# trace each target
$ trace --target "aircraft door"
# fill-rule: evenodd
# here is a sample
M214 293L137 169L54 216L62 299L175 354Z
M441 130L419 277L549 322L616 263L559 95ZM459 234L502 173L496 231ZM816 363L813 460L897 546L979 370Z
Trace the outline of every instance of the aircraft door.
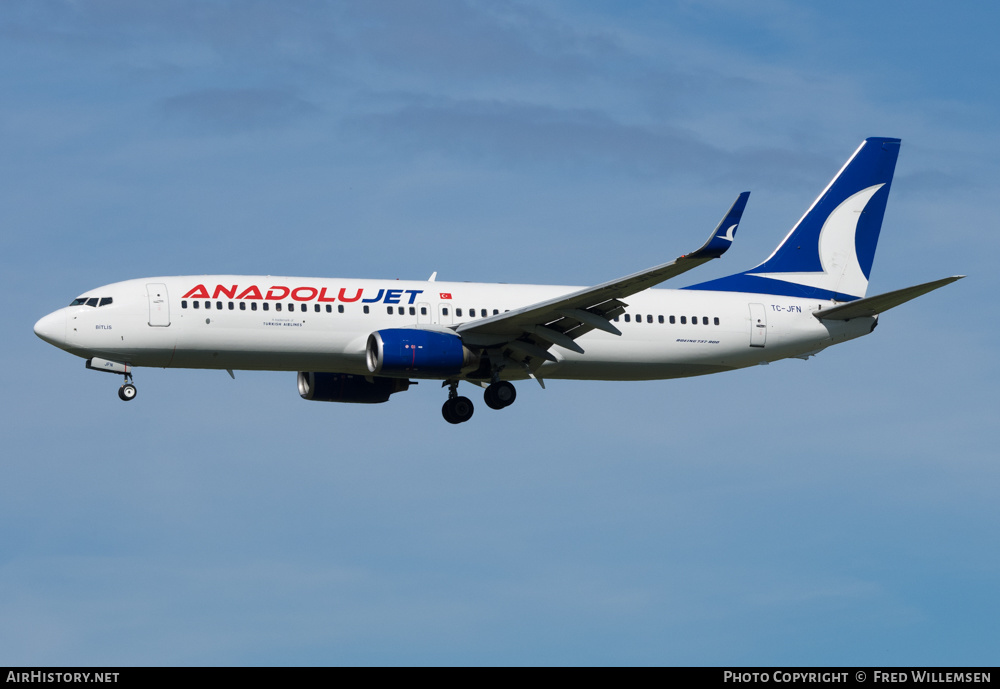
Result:
M765 347L767 327L765 308L763 304L749 304L750 316L750 347Z
M166 285L161 283L151 283L146 285L149 308L149 317L148 324L153 327L166 327L170 325L169 304Z

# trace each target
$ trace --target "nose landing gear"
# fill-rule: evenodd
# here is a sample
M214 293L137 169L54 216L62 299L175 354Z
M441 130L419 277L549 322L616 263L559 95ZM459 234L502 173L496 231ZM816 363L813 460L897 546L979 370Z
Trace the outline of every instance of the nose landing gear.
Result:
M124 384L119 388L118 395L121 400L126 401L130 401L135 398L137 391L132 378L132 366L129 364L94 357L86 360L86 368L116 374L123 374L124 378Z
M134 385L130 369L124 373L125 382L118 391L119 398L124 401L130 401L134 399L137 393L136 385Z
M136 397L137 390L134 384L127 382L121 386L118 392L119 398L124 401L130 401Z

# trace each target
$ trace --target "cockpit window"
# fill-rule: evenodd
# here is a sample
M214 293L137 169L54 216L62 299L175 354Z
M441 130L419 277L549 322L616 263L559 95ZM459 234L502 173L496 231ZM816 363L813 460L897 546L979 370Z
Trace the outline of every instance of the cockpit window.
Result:
M77 306L84 305L94 307L109 305L113 303L113 299L110 297L97 298L97 297L80 297L74 300L73 300L70 306Z

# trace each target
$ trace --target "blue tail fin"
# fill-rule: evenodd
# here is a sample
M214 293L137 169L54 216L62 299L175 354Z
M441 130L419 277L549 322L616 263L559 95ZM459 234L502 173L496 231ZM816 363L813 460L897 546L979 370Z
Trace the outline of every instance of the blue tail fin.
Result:
M865 140L772 254L762 263L751 270L692 286L686 289L746 292L849 301L865 296L900 144L900 139L872 137Z

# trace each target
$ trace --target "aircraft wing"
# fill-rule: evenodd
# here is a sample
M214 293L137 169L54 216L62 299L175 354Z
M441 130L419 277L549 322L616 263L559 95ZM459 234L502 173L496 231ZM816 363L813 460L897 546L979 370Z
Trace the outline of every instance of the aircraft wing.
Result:
M663 282L724 254L732 243L750 192L742 192L705 244L695 252L681 256L673 261L572 293L459 326L456 331L468 344L508 349L512 358L522 362L530 361L533 369L544 360L557 361L548 350L554 344L580 353L584 350L573 340L595 328L617 335L622 333L609 321L623 312L627 305L620 300Z
M821 310L814 313L815 317L821 320L849 320L853 318L871 316L879 314L929 292L961 279L966 276L953 276L931 282L861 299L828 309Z

